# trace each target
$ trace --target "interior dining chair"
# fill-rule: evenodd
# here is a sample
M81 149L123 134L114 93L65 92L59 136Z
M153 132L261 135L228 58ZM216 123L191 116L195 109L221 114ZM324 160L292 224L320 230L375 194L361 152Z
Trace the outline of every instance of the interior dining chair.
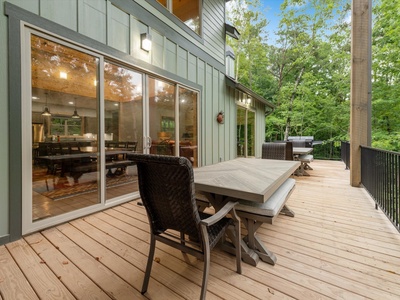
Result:
M225 234L225 230L229 227L234 230L235 241L231 241L236 247L236 255L237 273L241 274L240 229L240 220L237 216L234 207L237 202L229 202L221 209L213 215L206 214L198 210L195 198L194 178L192 165L187 158L181 157L141 154L132 154L131 158L137 164L140 195L143 204L146 209L150 227L150 249L141 294L146 293L148 287L155 249L156 241L164 243L196 257L204 262L202 285L200 299L205 299L210 263L210 251ZM225 216L230 213L231 219Z

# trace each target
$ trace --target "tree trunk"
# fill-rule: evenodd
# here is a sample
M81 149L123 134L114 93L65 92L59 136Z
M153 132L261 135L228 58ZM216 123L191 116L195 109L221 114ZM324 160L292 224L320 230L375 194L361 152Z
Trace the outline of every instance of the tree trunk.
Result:
M297 88L301 80L302 76L304 72L305 67L303 66L296 80L295 84L291 97L289 105L287 121L286 120L286 125L284 137L284 140L288 140L289 132L290 134L291 122L291 115L293 107L293 103L296 96Z

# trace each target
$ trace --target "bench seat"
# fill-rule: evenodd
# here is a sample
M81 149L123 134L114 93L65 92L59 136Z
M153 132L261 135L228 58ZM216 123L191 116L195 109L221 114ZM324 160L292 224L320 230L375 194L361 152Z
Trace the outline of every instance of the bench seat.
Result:
M306 155L301 155L297 158L302 162L306 162L309 163L313 161L314 157L313 159L313 155L309 154L304 154Z
M295 180L289 177L270 198L266 202L262 203L244 200L239 200L239 204L235 207L236 211L240 217L244 217L249 219L253 219L262 222L272 223L275 217L281 213L285 213L289 215L294 216L293 212L288 213L287 207L284 211L282 211L289 196L294 189L295 185Z
M73 172L85 172L83 173L97 171L98 162L92 162L90 163L89 163L78 165L73 166L72 169ZM114 161L106 162L106 169L111 170L109 169L118 168L124 168L134 164L134 162L130 160L117 160L119 161Z

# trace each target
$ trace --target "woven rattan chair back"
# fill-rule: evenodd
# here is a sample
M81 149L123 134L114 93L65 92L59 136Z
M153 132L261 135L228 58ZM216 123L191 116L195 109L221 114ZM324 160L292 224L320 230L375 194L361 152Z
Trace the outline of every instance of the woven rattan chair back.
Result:
M286 147L287 147L286 143L277 143L270 142L266 143L262 143L262 159L267 159L286 160Z
M139 161L136 154L130 157L136 161L138 166L139 188L142 200L151 221L150 225L153 233L157 234L170 229L176 230L197 238L201 240L199 234L200 218L194 194L194 186L193 171L190 163L184 158L170 156L152 155L142 156Z
M154 254L156 241L160 241L187 253L191 254L204 261L203 281L200 299L205 299L210 261L210 251L224 235L228 226L233 226L238 240L232 241L236 246L237 266L237 272L241 274L240 235L240 221L234 210L235 203L230 202L225 205L230 205L229 209L218 219L211 221L206 220L210 215L198 211L198 207L195 199L194 176L191 162L185 157L139 154L130 154L130 158L137 163L139 189L142 202L146 209L151 229L151 235L149 255L142 290L142 295L147 291ZM231 219L225 217L228 212L235 217L235 222ZM169 234L171 230L179 232L175 235Z

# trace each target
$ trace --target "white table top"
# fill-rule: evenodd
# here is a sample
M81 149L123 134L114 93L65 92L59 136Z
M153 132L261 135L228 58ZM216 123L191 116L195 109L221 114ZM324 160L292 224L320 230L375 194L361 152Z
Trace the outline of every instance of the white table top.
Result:
M266 159L240 158L194 169L194 179L196 192L205 192L218 194L235 198L263 203L277 190L280 186L301 164L297 161L274 160Z
M313 150L313 148L297 147L293 147L293 154L299 155L308 154L312 152Z

